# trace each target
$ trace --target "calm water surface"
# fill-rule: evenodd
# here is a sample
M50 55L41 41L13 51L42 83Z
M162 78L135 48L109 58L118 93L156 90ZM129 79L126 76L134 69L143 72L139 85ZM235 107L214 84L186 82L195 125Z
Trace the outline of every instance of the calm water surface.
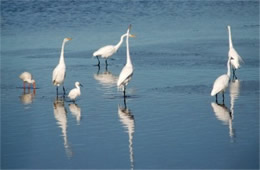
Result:
M117 168L124 169L185 169L201 168L212 169L259 169L259 1L176 1L172 0L138 1L71 1L1 0L1 7L1 169L20 168L46 169L50 168L85 169ZM127 88L127 97L125 103L121 91L117 91L116 82L119 74L125 62L125 42L109 62L107 71L102 59L100 71L95 65L97 61L91 54L101 46L117 43L121 35L125 33L130 22L132 26L131 33L137 36L130 39L130 50L134 69L134 75ZM233 44L244 60L244 64L237 72L238 80L231 81L225 96L225 104L215 104L215 98L209 95L214 81L219 75L226 73L228 43L227 24L232 27ZM68 42L65 47L65 59L67 67L65 86L67 91L73 88L75 80L81 82L84 86L81 90L82 94L75 104L70 102L67 97L63 98L61 93L57 99L55 87L51 83L52 71L58 62L63 37L72 37L72 41ZM24 70L32 73L37 83L37 90L24 90L18 76Z

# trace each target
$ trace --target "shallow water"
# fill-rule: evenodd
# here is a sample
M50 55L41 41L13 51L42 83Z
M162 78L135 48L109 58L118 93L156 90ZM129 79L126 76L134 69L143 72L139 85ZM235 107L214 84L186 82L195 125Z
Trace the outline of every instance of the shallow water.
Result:
M259 168L259 1L251 1L119 1L1 1L1 47L1 167L5 169L14 168L50 168L87 169L112 168L136 169L165 168L170 169L199 168L216 169ZM135 69L133 77L127 88L127 97L125 102L121 91L117 91L116 80L125 62L125 42L110 61L107 70L102 59L100 71L95 65L97 61L91 56L95 50L104 45L117 43L131 22L132 26L131 32L137 36L130 39L130 48L132 60ZM210 96L212 84L219 75L226 73L226 67L228 47L228 36L226 27L229 23L232 28L233 44L245 62L237 72L238 80L232 81L225 95L225 105L215 104L215 98ZM65 57L67 68L65 87L67 92L74 87L74 81L83 83L82 94L74 104L62 96L62 89L57 99L55 87L51 84L52 72L58 61L62 41L64 37L72 37L72 41L67 43L65 49ZM24 91L18 75L26 70L32 73L37 83L37 90Z

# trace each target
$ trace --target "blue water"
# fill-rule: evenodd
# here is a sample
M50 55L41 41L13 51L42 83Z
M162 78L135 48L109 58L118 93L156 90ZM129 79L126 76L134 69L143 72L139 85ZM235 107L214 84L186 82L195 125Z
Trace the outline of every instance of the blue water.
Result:
M1 0L1 168L6 169L16 168L51 169L59 168L64 169L184 169L259 169L259 1L213 1L185 1L165 0L143 1L139 0L127 1L91 1L71 1ZM135 70L133 77L127 88L126 106L122 94L116 87L116 80L125 62L125 42L109 62L107 71L102 59L100 71L95 65L98 61L91 54L100 47L118 42L121 35L125 33L129 24L133 24L131 32L137 36L130 39L130 52ZM231 82L225 95L225 105L217 105L210 93L214 80L220 75L226 73L228 41L227 25L231 25L234 46L245 62L237 72L238 80ZM51 83L52 71L58 62L62 41L66 36L73 39L65 45L65 59L67 67L65 86L67 92L74 87L75 80L81 82L84 86L81 90L82 94L74 104L63 98L60 93L57 99L55 87ZM24 71L30 71L36 80L37 90L24 91L22 83L18 77Z

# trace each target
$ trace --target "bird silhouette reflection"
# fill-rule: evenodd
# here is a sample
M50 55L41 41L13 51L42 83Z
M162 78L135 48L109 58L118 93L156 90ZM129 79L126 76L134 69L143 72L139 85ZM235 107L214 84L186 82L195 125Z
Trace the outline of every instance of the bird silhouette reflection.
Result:
M131 169L134 169L134 160L133 143L133 137L135 130L135 124L134 117L132 113L128 107L127 109L126 101L124 97L124 106L122 106L118 105L118 113L119 119L123 126L126 130L126 133L128 133L129 141L129 153Z
M57 121L57 124L60 129L61 127L62 136L63 136L65 152L66 152L68 158L71 158L72 156L72 151L68 141L67 130L67 111L64 104L64 99L62 96L61 98L57 97L54 102L53 105L54 112L54 116Z

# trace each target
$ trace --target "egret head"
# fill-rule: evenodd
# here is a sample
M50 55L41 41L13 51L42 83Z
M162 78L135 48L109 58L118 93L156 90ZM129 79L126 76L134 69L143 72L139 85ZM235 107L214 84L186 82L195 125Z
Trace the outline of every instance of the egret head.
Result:
M137 36L130 34L129 33L129 37L135 38Z
M228 25L227 28L230 29L230 25Z
M72 40L72 38L64 38L64 42L69 42L67 41Z
M82 87L84 86L78 82L75 82L75 86L77 87L81 86Z
M128 31L130 31L132 27L131 23L128 28Z

